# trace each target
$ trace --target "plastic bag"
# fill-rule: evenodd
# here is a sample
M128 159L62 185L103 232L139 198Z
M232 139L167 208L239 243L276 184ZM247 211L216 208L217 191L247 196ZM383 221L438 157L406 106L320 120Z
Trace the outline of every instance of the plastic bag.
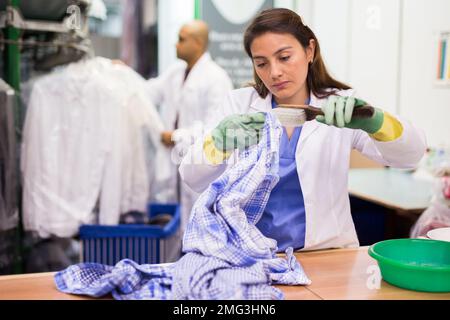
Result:
M435 175L437 178L435 185L435 192L430 206L424 211L411 230L410 236L411 238L422 237L426 237L428 231L438 228L450 227L450 167L442 167L435 171Z

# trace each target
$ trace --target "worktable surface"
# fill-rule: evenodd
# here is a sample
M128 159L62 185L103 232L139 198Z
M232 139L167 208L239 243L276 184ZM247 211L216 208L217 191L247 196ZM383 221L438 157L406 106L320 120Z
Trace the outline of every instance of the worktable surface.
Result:
M416 211L421 213L429 206L433 191L433 182L422 180L415 178L411 172L396 169L380 168L368 168L366 169L350 169L348 185L350 195L384 206L391 209L406 211Z
M377 262L367 254L368 246L352 249L338 249L318 251L302 252L296 253L296 257L301 263L312 282L310 286L278 286L285 294L285 299L292 300L363 299L441 299L450 300L450 293L429 293L412 291L399 288L382 281L372 281L376 278ZM0 276L0 299L29 300L27 299L41 300L94 299L89 297L61 293L56 288L53 278L54 272L44 273ZM379 289L376 288L379 283Z

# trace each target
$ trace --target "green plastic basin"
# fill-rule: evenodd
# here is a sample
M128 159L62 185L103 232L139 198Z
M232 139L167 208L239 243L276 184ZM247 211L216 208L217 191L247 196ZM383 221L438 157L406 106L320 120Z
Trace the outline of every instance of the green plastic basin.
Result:
M450 242L424 239L394 239L379 242L371 245L368 252L370 256L377 260L383 279L387 282L393 285L410 290L430 292L450 292Z

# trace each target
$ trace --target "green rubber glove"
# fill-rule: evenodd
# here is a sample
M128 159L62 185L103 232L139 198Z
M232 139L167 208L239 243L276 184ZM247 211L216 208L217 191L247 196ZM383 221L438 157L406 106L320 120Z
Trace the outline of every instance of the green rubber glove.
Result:
M216 148L224 152L236 149L242 150L258 143L260 138L261 132L265 122L265 113L259 112L258 113L242 114L232 115L224 118L212 132L211 135Z
M368 104L363 100L350 97L342 97L333 95L328 98L322 107L322 111L324 112L324 116L320 115L316 117L316 120L322 123L342 128L343 127L363 130L370 134L376 133L382 126L384 119L384 114L381 109L375 108L374 115L370 118L359 118L352 119L352 114L354 109Z

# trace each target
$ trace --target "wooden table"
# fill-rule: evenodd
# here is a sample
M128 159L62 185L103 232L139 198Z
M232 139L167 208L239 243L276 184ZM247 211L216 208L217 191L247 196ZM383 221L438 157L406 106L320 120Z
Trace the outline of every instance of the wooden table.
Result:
M92 298L76 295L71 295L63 293L57 290L53 278L54 272L50 272L46 273L40 273L16 275L0 276L0 300L57 300L90 299Z
M375 274L374 269L379 270L376 261L368 255L368 247L361 247L357 249L340 249L297 253L296 256L304 268L305 272L312 281L311 285L304 287L309 291L315 295L317 299L352 300L368 300L372 299L381 300L418 299L443 299L450 300L450 293L429 293L412 291L393 286L383 281L370 281ZM292 286L279 286L285 294L285 298L290 300L295 299L300 299L306 295L302 294L298 296L297 288ZM379 289L375 288L379 282Z
M433 190L433 185L430 181L415 179L413 173L396 169L378 168L369 168L365 169L349 169L349 194L355 196L364 200L372 202L397 211L422 212L429 206Z
M416 222L420 215L429 206L433 191L433 183L428 180L416 178L413 173L403 170L388 168L366 168L362 169L350 169L349 174L348 187L349 193L353 198L352 202L354 207L352 213L355 219L360 218L359 213L368 220L358 221L363 224L363 230L359 230L360 227L355 223L360 240L362 244L370 244L385 239L409 237L411 229ZM376 225L379 225L380 219L383 219L384 225L383 230L371 229L371 232L375 232L378 236L370 238L368 234L364 232L364 228L368 228L367 222L372 218ZM373 207L369 204L372 203L382 207L376 210L383 215L381 216L377 215L372 217L368 216L368 212L373 213ZM369 202L366 207L361 207L363 202L358 202L357 199ZM381 239L380 234L384 234Z
M319 251L301 252L296 254L312 282L310 286L278 286L285 294L285 298L291 300L316 300L339 299L445 299L450 300L450 293L427 293L405 290L381 281L379 289L370 289L367 285L368 279L374 273L367 273L378 265L367 253L368 247L363 247L356 249L339 249ZM55 299L59 300L72 299L93 299L88 297L61 293L56 289L53 279L54 273L40 273L36 274L30 274L6 276L0 276L0 299L26 299L44 300Z

